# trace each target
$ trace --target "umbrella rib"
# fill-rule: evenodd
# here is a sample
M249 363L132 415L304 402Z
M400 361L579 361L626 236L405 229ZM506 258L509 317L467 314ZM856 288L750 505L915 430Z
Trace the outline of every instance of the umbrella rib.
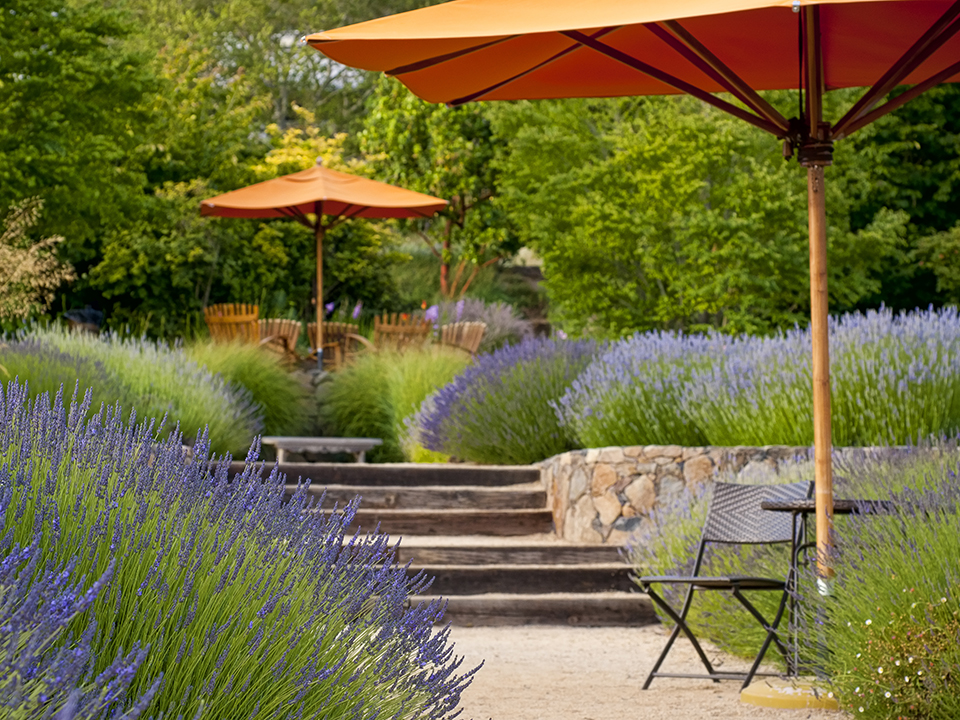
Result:
M790 128L788 121L752 88L731 68L710 51L677 21L663 21L662 23L645 25L645 27L703 72L712 78L755 112L785 132Z
M840 139L848 136L857 130L871 123L879 118L909 102L933 87L960 73L960 62L957 62L894 98L870 112L847 124L840 133L835 133L835 139Z
M847 134L848 127L868 112L880 99L901 82L903 78L919 66L960 30L960 23L955 22L960 14L960 0L957 0L857 102L835 126L835 131L840 134Z
M342 212L335 216L333 218L326 226L328 230L344 222L357 216L364 210L366 206L362 206L351 204L346 206Z
M315 225L308 220L303 212L299 210L299 208L294 206L290 207L279 207L275 208L276 211L298 222L311 230L315 230Z
M477 100L488 93L492 92L512 83L545 66L567 55L581 47L580 43L575 43L541 62L517 74L495 84L465 96L453 100L447 104L453 107ZM617 27L607 27L594 33L593 37L601 37L613 31Z
M505 37L441 55L425 59L389 70L385 71L386 75L395 76L430 68L435 66L496 45L518 37L515 35Z
M680 91L697 98L776 136L781 136L781 131L777 126L765 119L718 98L704 90L635 58L624 52L612 47L578 31L563 31L562 34L595 51L607 56Z

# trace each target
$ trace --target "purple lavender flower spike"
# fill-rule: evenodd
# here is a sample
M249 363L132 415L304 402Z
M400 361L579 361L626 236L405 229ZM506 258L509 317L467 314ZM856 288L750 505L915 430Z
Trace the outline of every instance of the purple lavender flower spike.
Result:
M355 306L352 312L352 319L358 319L362 311L363 304L362 301L358 301Z

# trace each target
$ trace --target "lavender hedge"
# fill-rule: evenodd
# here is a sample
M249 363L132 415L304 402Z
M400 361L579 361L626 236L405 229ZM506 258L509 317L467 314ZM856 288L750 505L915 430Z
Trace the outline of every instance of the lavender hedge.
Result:
M575 444L571 433L558 422L553 406L597 352L598 346L592 341L561 341L533 338L478 357L474 363L425 401L416 421L423 447L461 459L487 463L526 464L572 448Z
M355 502L333 514L311 512L304 486L286 503L281 475L262 476L254 464L229 483L226 463L209 460L207 435L198 435L192 460L185 457L178 434L155 446L155 424L125 422L119 412L104 408L90 418L89 397L65 407L60 396L51 404L45 395L32 402L25 388L13 381L0 396L0 715L7 717L200 717L453 718L460 694L473 673L460 674L445 632L433 632L433 622L443 613L439 601L406 609L407 597L428 582L424 577L408 580L404 569L395 566L386 535L373 534L344 543L344 531L355 513Z
M809 330L795 330L769 338L678 335L654 332L625 339L597 358L560 401L558 410L564 426L575 432L583 447L636 444L805 445L812 443L812 390ZM831 320L830 338L833 397L833 440L839 446L894 444L960 429L960 318L955 308L895 314L889 310L849 314Z

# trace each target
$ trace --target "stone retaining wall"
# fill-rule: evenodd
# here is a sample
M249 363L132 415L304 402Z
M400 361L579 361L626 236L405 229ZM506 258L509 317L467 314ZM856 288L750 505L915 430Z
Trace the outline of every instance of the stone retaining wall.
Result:
M758 481L774 476L784 463L811 462L812 448L783 446L743 447L633 446L578 450L555 456L539 463L557 533L562 538L578 543L623 544L632 531L637 529L660 499L711 480L721 472L733 478Z

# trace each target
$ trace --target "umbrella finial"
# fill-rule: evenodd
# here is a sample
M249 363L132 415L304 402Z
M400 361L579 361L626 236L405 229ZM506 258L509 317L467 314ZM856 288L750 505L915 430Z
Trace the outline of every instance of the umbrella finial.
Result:
M324 162L323 161L323 157L319 155L316 159L316 165L319 166L323 166Z

